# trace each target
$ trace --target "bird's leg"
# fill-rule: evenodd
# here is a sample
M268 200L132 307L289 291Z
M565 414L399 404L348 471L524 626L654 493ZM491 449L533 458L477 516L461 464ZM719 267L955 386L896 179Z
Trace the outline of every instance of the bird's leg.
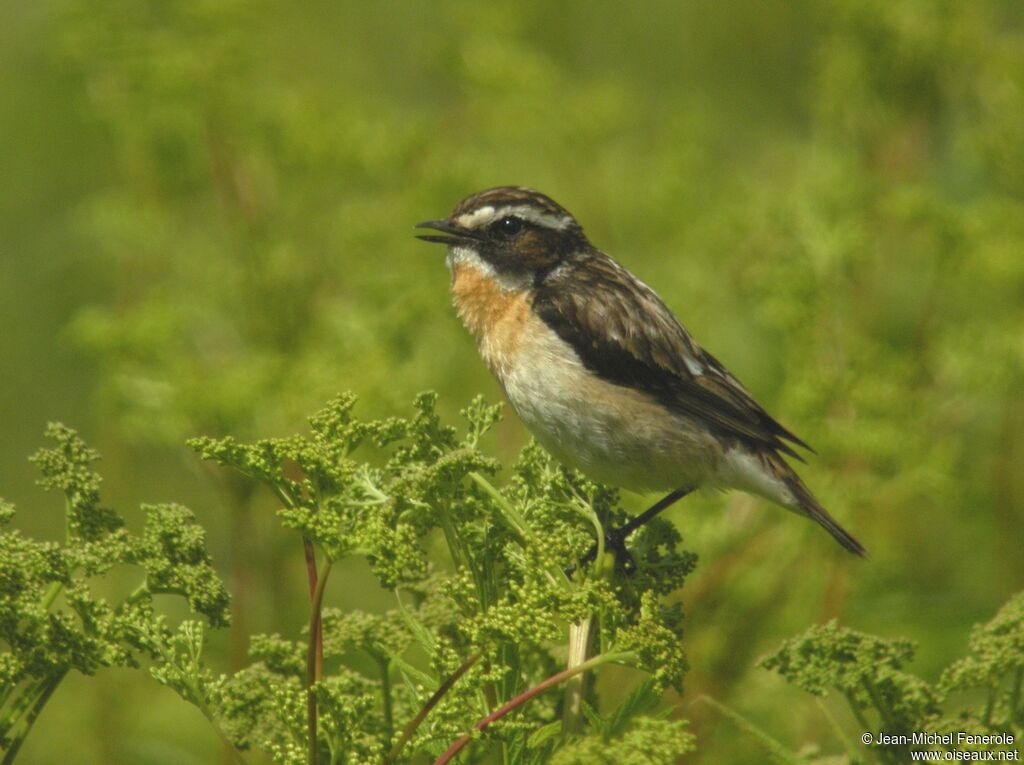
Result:
M617 529L610 529L605 531L605 548L614 552L616 561L622 567L625 572L631 574L636 570L636 564L632 555L626 547L626 539L636 530L647 523L676 502L691 492L692 488L680 488L671 492L642 513L634 517ZM593 561L596 557L598 548L596 543L580 561L584 564Z
M624 539L637 529L644 525L676 502L693 491L689 488L681 488L672 491L645 511L635 517L618 529L613 530L609 533L620 535Z

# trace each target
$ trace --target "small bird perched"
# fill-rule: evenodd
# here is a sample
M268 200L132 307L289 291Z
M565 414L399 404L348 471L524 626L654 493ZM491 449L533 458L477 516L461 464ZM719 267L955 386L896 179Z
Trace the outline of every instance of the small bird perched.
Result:
M690 491L703 486L744 490L819 522L845 549L863 556L867 551L825 510L782 456L800 458L793 446L810 447L766 413L734 376L693 338L651 288L590 243L576 218L546 195L523 187L499 187L473 194L458 204L448 218L423 222L416 226L442 232L418 237L446 245L453 300L458 315L475 338L480 353L525 425L550 453L594 479L636 491L670 491L665 498L622 528L619 540Z

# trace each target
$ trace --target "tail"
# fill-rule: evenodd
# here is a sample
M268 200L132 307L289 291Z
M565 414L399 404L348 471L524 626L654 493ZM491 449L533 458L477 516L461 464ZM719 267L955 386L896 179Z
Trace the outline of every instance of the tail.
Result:
M867 551L860 542L848 532L827 512L793 470L777 453L773 459L769 458L769 463L778 477L786 484L796 501L796 506L790 508L805 515L816 522L830 533L837 542L848 551L861 557L867 558Z

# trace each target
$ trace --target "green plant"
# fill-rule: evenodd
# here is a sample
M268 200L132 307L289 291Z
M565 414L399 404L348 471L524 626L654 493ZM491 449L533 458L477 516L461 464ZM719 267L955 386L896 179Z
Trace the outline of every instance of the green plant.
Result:
M498 748L505 762L594 762L594 753L635 752L634 762L669 762L693 746L684 724L653 713L664 687L680 687L687 665L680 643L681 613L660 599L680 586L696 559L679 548L680 537L669 524L656 521L635 536L639 573L623 578L601 548L605 525L624 520L614 492L558 467L535 445L523 450L502 490L491 481L501 466L479 449L479 439L499 418L499 408L475 400L466 410L464 434L439 422L433 394L418 396L412 418L362 421L353 417L354 396L340 396L311 419L311 434L242 444L233 439L196 438L191 444L204 457L235 469L272 490L283 526L301 536L310 586L309 620L303 636L256 635L250 643L251 664L234 674L215 674L201 660L207 625L228 624L228 596L205 551L204 533L188 510L178 505L144 506L147 526L135 536L118 514L100 504L99 477L89 466L98 457L71 430L55 424L47 431L57 445L34 456L46 487L61 489L67 502L67 535L63 545L29 540L13 529L0 535L0 627L7 650L2 656L4 764L12 761L43 707L68 671L94 672L104 666L137 666L145 656L155 678L201 710L240 762L246 749L261 749L279 763L399 762L423 752L445 763L465 748L470 762ZM333 564L349 556L364 557L382 587L392 593L393 609L376 614L322 607ZM633 667L649 675L622 704L603 711L586 673L611 664ZM92 593L92 583L122 563L142 568L144 581L114 606ZM154 610L152 596L164 593L180 594L206 622L190 619L173 628ZM592 564L578 565L596 538L600 552ZM363 462L353 456L358 448L369 453ZM4 522L14 511L4 504Z
M192 611L214 627L229 623L228 596L206 553L204 532L187 508L171 504L142 506L146 519L142 533L131 533L123 516L101 504L100 478L90 466L99 457L70 428L52 423L46 433L56 443L32 457L42 475L41 484L64 494L66 515L64 542L38 542L9 527L0 532L0 640L4 649L0 656L0 747L5 765L13 761L45 705L70 670L90 675L103 668L137 666L141 656L159 662L176 649L182 634L202 634L203 621L185 620L175 633L154 606L153 595L174 594L186 600ZM128 565L142 577L130 594L109 600L101 595L97 581L116 567ZM12 505L0 501L0 523L8 525L15 513Z
M788 682L821 699L834 690L844 698L859 728L858 735L850 738L826 705L818 703L833 735L844 745L846 755L822 756L817 745L796 753L734 711L710 699L704 699L755 737L774 762L848 764L873 762L898 764L908 761L908 752L1013 752L1024 735L1024 592L1012 597L989 622L973 627L968 654L952 663L934 685L904 670L914 657L915 645L906 639L885 639L842 627L834 621L812 627L799 636L785 642L776 652L762 660L760 665L779 674ZM864 746L860 736L870 734L873 740ZM983 701L980 709L975 706L978 698ZM972 742L961 736L976 736Z
M32 542L12 529L2 535L2 601L5 763L12 761L51 693L72 668L88 674L102 667L136 666L144 655L155 678L201 710L241 761L245 750L258 748L280 763L349 762L398 762L423 752L444 762L468 747L464 760L478 760L497 747L509 763L563 762L592 762L592 752L634 752L629 762L669 762L693 746L684 723L651 714L664 687L680 685L687 666L679 641L682 614L659 599L679 587L694 563L670 525L656 522L636 536L637 576L623 578L601 551L593 564L572 569L609 524L624 520L614 493L555 466L537 446L525 449L501 491L492 481L500 465L480 452L478 440L500 415L477 399L465 412L465 433L439 423L432 394L418 396L414 417L363 422L353 417L354 396L340 396L311 420L311 435L241 443L233 439L196 438L192 445L203 455L267 485L279 501L281 522L302 538L310 589L309 620L301 640L257 634L250 643L251 665L231 675L213 673L202 660L207 624L217 627L228 623L227 595L206 554L203 532L187 509L176 505L147 506L144 532L132 536L120 515L100 504L98 477L89 466L98 457L67 427L49 427L57 446L35 456L46 486L61 489L69 507L66 544ZM346 556L364 556L382 587L392 592L394 607L381 614L322 607L332 565ZM602 714L586 672L614 664L635 667L650 675L624 702ZM93 595L89 584L123 562L142 567L145 581L114 606ZM153 607L153 594L179 593L207 623L188 619L173 629ZM370 658L370 672L358 668L357 657ZM359 448L370 453L368 462L353 459Z
M661 596L679 587L695 560L679 548L679 536L668 523L656 523L636 535L637 576L616 577L613 563L600 554L594 564L568 572L610 524L623 520L614 492L558 467L535 445L523 450L502 490L491 482L500 465L480 451L479 438L498 420L498 408L475 401L464 411L467 427L462 435L438 421L434 395L419 395L412 418L362 421L353 417L354 396L339 396L311 420L312 434L243 444L231 439L198 438L191 443L203 455L267 485L279 500L282 524L302 536L310 578L310 619L303 641L263 635L252 640L252 664L231 677L176 684L206 688L204 704L219 709L230 737L240 748L260 747L281 763L317 762L322 752L333 762L404 761L419 752L445 762L466 747L465 761L477 761L498 749L506 763L545 763L560 749L559 763L591 761L586 752L608 744L648 752L649 762L669 762L693 746L683 723L648 713L666 686L679 686L686 670L679 609L662 605ZM392 592L394 608L382 614L322 610L322 598L334 563L347 556L363 556L382 587ZM593 685L577 677L610 663L639 668L651 676L618 709L599 715ZM356 668L359 657L371 659L369 672ZM358 448L371 452L366 462L352 458ZM564 683L563 696L545 690Z
M240 764L251 748L284 765L329 762L486 761L498 752L504 764L671 763L693 748L694 736L659 703L666 687L680 687L688 666L681 645L681 613L662 599L680 586L696 562L670 524L657 519L632 540L639 569L626 577L603 549L604 528L624 521L615 493L557 465L535 444L523 449L502 489L494 484L501 465L481 451L480 440L499 418L499 408L476 400L464 411L464 432L440 423L433 394L421 394L410 417L363 421L354 417L355 396L340 395L310 420L310 434L242 443L232 438L196 438L191 445L204 457L239 471L273 491L283 526L301 537L310 588L309 623L293 637L253 635L248 666L232 674L214 673L202 660L207 627L229 623L228 596L206 553L204 531L180 504L144 505L145 526L134 534L119 514L101 504L95 453L69 428L51 424L46 433L56 444L33 456L45 487L62 491L67 506L64 543L33 541L12 528L0 532L0 666L3 763L12 763L42 710L68 672L150 663L151 675L202 711ZM1022 592L972 633L967 656L955 661L933 685L906 671L915 647L905 639L884 639L826 622L785 643L760 664L820 699L835 691L845 699L861 732L875 736L870 747L857 745L827 705L818 706L846 753L823 756L818 744L795 752L733 710L711 699L704 699L754 737L775 763L902 763L909 751L1011 752L1013 741L960 741L956 734L1024 736L1024 596ZM377 614L322 606L336 562L352 556L364 558L382 588L391 593L394 608ZM595 670L612 665L631 667L648 675L619 703L598 696L592 681ZM173 626L154 607L153 596L179 595L198 616ZM142 572L142 582L112 604L95 591L117 589L115 565ZM579 564L596 539L598 553L592 564ZM0 522L10 523L14 507L1 503ZM910 741L919 733L935 734L939 740Z
M251 748L284 765L330 762L484 761L498 753L504 763L669 763L694 748L685 723L658 709L664 688L680 687L688 666L680 645L681 613L662 599L681 585L695 562L672 525L657 519L632 540L639 570L625 577L603 548L604 528L624 521L615 493L557 465L535 444L523 450L501 489L494 482L501 465L481 450L480 440L499 418L499 408L476 400L465 410L463 433L441 423L432 394L421 394L410 417L363 421L354 416L355 396L340 395L310 420L310 434L250 442L203 437L190 442L201 455L266 486L276 497L281 524L301 538L309 580L309 622L292 637L253 635L248 666L232 674L214 673L202 660L207 627L229 623L228 596L206 553L204 531L180 504L144 505L145 526L132 534L124 518L101 503L95 453L62 424L46 430L55 445L34 455L43 486L64 493L67 529L63 543L33 541L12 528L0 532L0 666L3 763L12 763L43 708L68 672L150 663L151 675L202 711L239 763ZM733 710L711 699L704 699L754 737L773 761L785 763L902 763L910 750L992 752L1009 749L1002 741L963 744L956 734L1024 736L1024 597L1021 592L971 635L968 655L954 662L934 685L906 671L915 647L905 639L884 639L826 622L785 643L760 664L820 699L835 691L845 699L860 730L876 736L870 747L856 745L828 705L818 704L845 754L822 756L819 744L795 752ZM337 561L363 557L394 606L380 614L322 606ZM595 670L612 665L630 666L648 675L619 703L600 698L592 681ZM180 595L198 616L174 626L154 608L153 595ZM96 590L117 590L116 565L143 573L137 587L110 603ZM598 554L592 564L578 564L596 539ZM8 525L15 509L3 502L0 521ZM922 731L954 739L913 741Z

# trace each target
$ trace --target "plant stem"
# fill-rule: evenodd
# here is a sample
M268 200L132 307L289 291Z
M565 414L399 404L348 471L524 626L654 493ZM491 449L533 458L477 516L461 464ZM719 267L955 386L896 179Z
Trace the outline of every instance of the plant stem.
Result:
M0 728L0 734L6 735L9 730L19 724L23 725L22 730L16 734L5 754L3 764L11 762L50 697L69 670L65 668L59 670L52 676L24 689L17 699L11 712ZM65 586L60 582L51 582L44 595L41 604L45 610L49 610ZM128 597L118 608L119 610L138 599L149 592L144 581Z
M1022 691L1022 685L1024 685L1024 668L1019 668L1016 672L1014 682L1011 693L1009 714L1011 721L1016 721L1021 718L1023 712L1019 709Z
M582 733L583 714L582 707L586 686L586 677L582 674L567 680L563 708L563 734L577 735ZM595 618L591 617L569 626L568 670L585 663L591 643L592 630Z
M873 730L871 725L869 724L862 711L858 706L852 693L848 692L843 692L844 697L855 718L858 722L862 731L869 732ZM876 747L870 749L873 759L878 762L882 761L882 751Z
M44 682L38 695L32 704L24 721L22 729L12 738L1 765L10 765L14 760L20 748L46 703L68 671L64 668Z
M56 598L63 588L63 584L55 581L51 583L46 592L42 601L42 605L45 610L49 610Z
M855 701L855 699L851 693L844 692L844 697L847 701L848 705L863 731L870 731L871 727L858 706Z
M607 663L633 658L634 654L624 652L612 654L601 654L590 659L575 667L564 670L548 678L510 700L478 722L473 728L477 731L483 731L491 724L546 690L586 671ZM473 738L473 733L467 733L454 742L432 765L447 765Z
M846 750L850 763L858 762L859 753L845 733L835 716L829 709L821 697L815 697L815 701L828 723L837 739L840 741Z
M456 669L454 673L445 680L438 689L428 700L409 724L403 729L401 735L385 759L386 764L394 761L422 722L443 697L468 670L481 658L481 654L477 652L471 655Z
M318 580L316 557L313 542L307 537L303 537L304 551L311 601L315 601ZM316 645L316 671L317 679L322 678L323 668L323 650L321 625L318 618L315 635Z
M39 694L49 681L45 676L28 683L17 695L6 715L6 719L0 725L0 739L6 738L8 732L19 726L23 720L27 716L34 704Z
M195 683L190 683L189 686L195 705L215 730L223 745L238 765L248 765L247 761L229 737L207 702L201 689Z
M4 711L4 716L0 721L0 741L5 740L9 731L16 727L31 705L31 699L37 692L39 685L38 681L35 685L29 684L16 694L10 708ZM14 690L17 684L12 684L5 695L9 696Z
M520 536L524 540L529 540L533 538L533 533L525 519L518 511L487 479L477 472L469 472L469 477L486 493L491 497L509 524Z
M799 765L800 761L799 755L792 751L761 728L751 722L738 712L705 694L697 698L694 703L700 702L709 705L727 717L743 730L757 739L763 749L768 753L771 760L789 765Z
M394 733L394 723L393 714L392 691L390 676L390 662L387 656L378 656L377 659L381 675L381 684L383 711L385 726L385 734L387 742L391 743Z
M524 545L537 542L537 538L524 517L488 480L474 470L467 475L494 501L495 505L508 525L515 531L520 538L520 542ZM546 570L546 575L552 584L559 583L566 591L571 591L574 586L566 571L555 569Z
M988 691L988 696L987 701L983 715L982 720L985 726L990 725L991 717L994 708L997 695L997 688L990 688Z
M897 725L890 709L873 683L866 677L862 679L862 684L866 690L872 703L878 710L885 732L892 733L902 732L901 727ZM900 763L900 757L892 745L884 745L877 748L881 758L889 762Z
M204 701L199 707L201 712L214 729L226 750L229 752L233 760L240 765L248 765L247 761L228 736L213 713Z
M466 566L464 552L458 538L450 518L447 513L443 513L441 519L441 525L452 560L456 570L460 570Z
M863 680L863 684L872 702L878 710L883 722L887 727L887 732L896 733L902 732L901 730L892 714L892 713L875 686L866 676Z
M330 558L326 558L323 568L317 580L313 591L310 614L307 660L306 688L307 694L307 731L309 739L307 765L317 765L319 757L318 744L317 701L313 686L322 678L322 659L321 614L323 597L326 583L333 562ZM315 569L315 556L312 564Z

